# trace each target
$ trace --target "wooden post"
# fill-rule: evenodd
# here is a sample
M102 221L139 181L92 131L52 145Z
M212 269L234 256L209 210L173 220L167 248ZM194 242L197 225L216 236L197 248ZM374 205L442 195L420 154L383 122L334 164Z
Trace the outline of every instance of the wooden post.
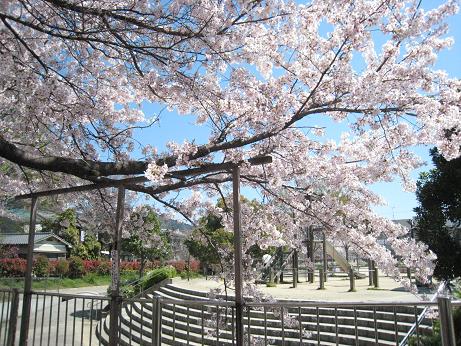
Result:
M372 261L373 273L373 281L375 288L379 288L378 267L377 269L375 261Z
M319 271L319 288L317 289L321 290L325 289L324 280L325 276L323 270L323 268L320 268Z
M326 237L324 232L322 233L323 235L322 241L323 247L323 257L322 255L323 261L323 266L324 280L326 283L327 279L327 262L326 245Z
M294 250L292 260L293 265L292 269L293 281L293 288L296 288L298 283L298 275L299 271L298 260L298 255L297 250Z
M373 271L372 262L369 258L368 260L368 274L369 282L369 286L373 286L373 281L374 283L373 276L374 278Z
M351 267L349 271L350 285L349 293L350 292L356 292L355 281L355 274L353 268Z
M451 303L450 298L446 297L438 297L437 300L439 313L440 325L440 330L442 345L445 346L456 346L455 334L455 330L453 320L453 312Z
M23 346L28 344L28 338L30 318L30 312L32 293L32 280L33 258L34 240L36 224L36 218L38 203L37 197L31 197L31 206L28 241L27 256L24 290L21 323L20 337L19 344Z
M279 281L282 285L283 283L283 268L282 270L283 266L283 247L279 247L280 255L280 260L279 262L280 266L280 270Z
M121 237L121 229L124 217L125 187L121 185L118 189L116 217L116 222L113 236L112 259L112 270L111 274L112 278L111 291L110 317L109 346L117 346L119 343L119 320L121 309L121 298L119 293L120 277L120 259Z
M243 304L244 304L242 292L242 247L241 224L240 195L240 167L237 166L233 168L233 210L234 232L234 269L235 301L236 317L235 321L236 327L236 346L243 346L244 335L243 316Z
M309 258L313 265L313 269L309 271L308 275L308 279L309 283L314 283L315 269L315 264L314 245L314 234L313 229L309 226L308 233L308 238L309 242L308 243L308 254Z

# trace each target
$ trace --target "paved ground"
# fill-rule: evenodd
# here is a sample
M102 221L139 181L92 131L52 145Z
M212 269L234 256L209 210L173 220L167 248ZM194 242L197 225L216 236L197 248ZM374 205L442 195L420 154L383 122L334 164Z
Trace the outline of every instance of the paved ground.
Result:
M95 330L101 314L101 309L108 303L104 300L96 299L85 299L79 298L68 300L61 299L58 297L39 295L34 294L32 297L29 330L29 344L34 345L80 345L85 346L95 344ZM106 295L107 286L93 286L83 288L61 289L59 293L76 295L101 296ZM7 303L2 301L0 296L0 315L2 315L0 322L0 344L4 344L6 333L6 322L10 307ZM16 345L19 345L20 328L20 324L22 312L22 299L20 299L18 313L18 322L16 330ZM58 290L48 290L47 293L58 293Z
M302 283L299 283L297 288L292 288L292 283L280 284L275 287L267 287L264 285L258 285L261 291L274 297L280 299L319 301L393 301L397 302L406 301L418 301L420 298L406 291L396 281L384 276L380 276L379 281L379 289L371 289L368 285L368 278L360 279L356 279L356 292L348 292L349 286L349 279L346 277L329 277L325 284L326 290L318 290L319 285L317 276L315 283L311 284L305 282L305 278L301 278ZM212 288L224 288L223 283L212 279L206 280L201 278L199 279L183 280L179 278L174 278L173 284L188 289L208 292ZM230 290L228 294L234 294Z

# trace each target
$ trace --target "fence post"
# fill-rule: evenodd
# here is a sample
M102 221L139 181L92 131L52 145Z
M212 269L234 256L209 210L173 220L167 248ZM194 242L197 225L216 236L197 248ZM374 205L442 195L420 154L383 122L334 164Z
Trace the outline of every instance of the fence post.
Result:
M323 231L322 244L323 244L322 251L323 269L324 278L324 282L326 282L327 281L328 263L326 245L326 236L324 232Z
M375 261L372 261L373 273L373 278L374 286L375 288L379 288L379 284L378 269L376 266L376 265Z
M153 334L153 338L154 342L153 345L158 346L162 345L161 344L161 320L162 316L161 311L161 304L160 297L154 297L155 301L154 306L154 311L153 326L152 330L154 335ZM173 323L177 323L174 320Z
M322 290L325 289L324 280L325 278L323 268L320 268L319 271L319 280L320 280L319 284L320 284L318 289Z
M349 292L356 292L355 281L355 276L353 268L351 267L349 271L350 283L350 287Z
M28 242L26 271L25 276L23 298L23 302L21 320L20 337L19 344L22 346L27 346L28 344L29 327L30 321L30 316L32 293L32 281L33 259L33 251L35 238L36 220L37 211L38 205L38 201L37 197L33 197L31 200L30 220L29 227Z
M19 296L18 289L14 288L12 292L13 296L8 326L8 336L7 345L10 346L14 346L15 344L15 339L17 323L18 314L19 300Z
M369 258L368 260L368 274L369 282L369 286L373 286L373 271L372 262Z
M112 279L111 288L110 323L109 346L117 346L119 343L119 334L120 336L119 323L120 315L122 306L120 292L120 259L121 237L121 233L124 214L125 188L123 185L118 188L116 216L116 221L113 236L112 262L111 275Z
M453 320L452 313L453 315L451 300L447 297L438 297L437 300L439 312L440 324L440 329L442 344L442 346L454 346L456 345Z

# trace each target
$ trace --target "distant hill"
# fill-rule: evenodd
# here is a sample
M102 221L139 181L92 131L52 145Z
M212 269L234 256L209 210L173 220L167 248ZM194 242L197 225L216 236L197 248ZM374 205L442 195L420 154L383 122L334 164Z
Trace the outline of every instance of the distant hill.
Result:
M169 218L164 215L160 215L159 218L161 222L161 228L165 228L167 229L174 230L187 231L192 230L193 227L190 225L180 221Z
M15 215L17 219L12 219L5 217L0 217L0 233L12 233L23 232L24 225L28 225L30 216L30 206L25 203L19 203L15 200L13 205L11 203L9 210ZM192 229L192 226L183 222L169 218L165 215L160 215L161 227L173 230L188 231ZM54 218L58 212L52 210L47 206L41 206L41 211L39 208L37 222L40 223L40 220Z

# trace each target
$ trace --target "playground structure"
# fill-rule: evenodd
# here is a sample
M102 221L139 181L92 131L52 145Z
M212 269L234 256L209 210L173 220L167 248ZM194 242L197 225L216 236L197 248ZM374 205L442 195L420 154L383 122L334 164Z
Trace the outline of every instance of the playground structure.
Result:
M355 278L364 279L368 274L370 285L379 286L378 277L378 270L373 261L365 261L355 254L350 254L350 258L355 257L356 263L356 267L331 243L327 241L325 236L321 229L315 229L309 228L306 233L306 239L304 242L307 249L305 257L302 252L296 249L290 249L286 250L282 247L278 248L276 254L265 264L261 270L261 274L256 278L256 283L283 283L289 281L295 288L300 281L302 273L306 273L306 278L308 282L313 283L317 272L317 276L321 286L320 288L325 288L324 284L328 279L328 275L338 275L342 274L350 277L350 291L355 290ZM361 272L364 263L367 267L367 274Z

